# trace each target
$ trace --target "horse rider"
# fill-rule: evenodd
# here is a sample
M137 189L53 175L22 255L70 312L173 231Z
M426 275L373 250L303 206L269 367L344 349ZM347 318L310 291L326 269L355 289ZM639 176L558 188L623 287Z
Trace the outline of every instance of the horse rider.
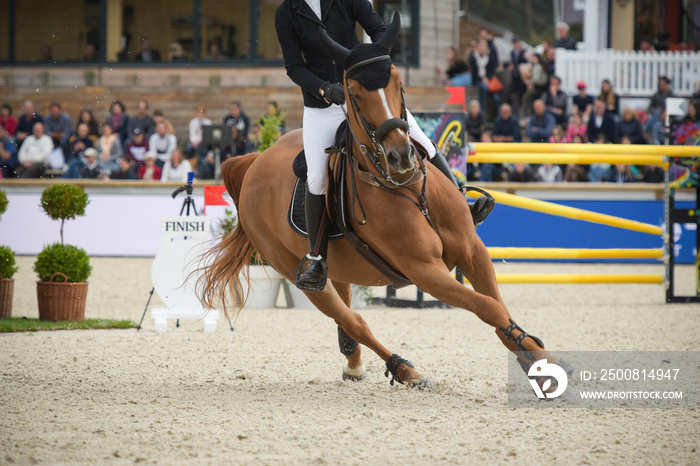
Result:
M304 101L303 121L303 145L308 169L305 196L305 214L311 251L305 258L311 261L304 272L298 273L294 283L302 290L320 291L324 288L327 276L326 258L328 241L327 228L321 223L326 207L325 196L327 155L324 150L333 144L337 128L345 118L344 108L345 96L342 64L336 63L326 55L317 39L319 27L324 29L339 44L351 50L359 42L356 32L357 21L374 43L385 32L386 26L367 0L284 0L276 12L275 24L288 76L301 88ZM445 157L420 128L411 113L407 112L410 135L427 150L431 162L459 188ZM480 224L493 206L483 202L469 205L475 222Z

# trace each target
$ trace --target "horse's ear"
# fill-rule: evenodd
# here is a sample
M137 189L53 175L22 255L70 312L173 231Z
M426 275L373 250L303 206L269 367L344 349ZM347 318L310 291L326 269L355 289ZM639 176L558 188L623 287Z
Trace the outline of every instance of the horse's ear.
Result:
M391 23L383 34L377 42L380 45L390 52L394 46L398 38L401 26L400 21L400 15L398 11L394 15L393 19Z
M328 56L333 59L336 63L343 64L350 53L350 51L330 37L323 28L319 28L318 37L319 42Z

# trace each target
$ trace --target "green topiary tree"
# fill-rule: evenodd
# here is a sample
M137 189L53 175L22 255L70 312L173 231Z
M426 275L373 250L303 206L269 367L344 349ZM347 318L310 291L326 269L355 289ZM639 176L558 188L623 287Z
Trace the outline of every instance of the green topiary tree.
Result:
M61 244L64 244L63 231L65 220L73 219L79 216L85 215L85 209L89 202L87 195L81 187L69 184L58 184L47 187L42 193L41 200L41 206L48 216L54 220L61 220L60 232Z
M0 190L0 215L1 215L6 211L8 204L8 200L6 194L3 190Z
M34 271L38 274L40 281L48 281L54 273L60 272L66 275L68 282L85 282L91 273L91 267L89 263L89 257L84 250L71 245L64 245L63 226L65 221L85 215L85 209L89 202L87 195L81 187L68 184L58 184L47 187L43 192L41 198L41 206L48 216L55 220L61 220L60 237L62 242L46 245L38 255L34 265Z
M5 246L0 246L0 278L6 279L10 279L17 272L18 268L15 261L15 253L9 247Z

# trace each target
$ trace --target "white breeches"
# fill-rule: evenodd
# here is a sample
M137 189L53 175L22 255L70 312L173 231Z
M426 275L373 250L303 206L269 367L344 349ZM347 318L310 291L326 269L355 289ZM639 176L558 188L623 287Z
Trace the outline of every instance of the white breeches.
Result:
M332 105L327 108L316 108L304 107L303 118L303 140L307 169L307 183L309 191L313 194L317 195L326 194L326 168L327 156L325 149L333 145L337 128L345 118L343 110L344 106ZM430 158L434 157L435 150L431 141L422 131L411 113L407 111L410 135L427 150Z

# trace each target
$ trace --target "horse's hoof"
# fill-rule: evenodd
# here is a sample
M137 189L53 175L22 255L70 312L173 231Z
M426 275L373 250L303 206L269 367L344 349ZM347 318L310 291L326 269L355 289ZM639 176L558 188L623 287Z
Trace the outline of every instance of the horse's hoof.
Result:
M354 381L362 381L365 377L366 371L364 365L360 365L360 366L354 369L347 366L343 368L342 380L347 381L345 380Z
M430 378L424 376L410 383L408 387L417 389L420 391L426 391L434 389L434 384Z
M569 377L570 376L574 373L575 369L572 365L562 358L560 356L555 362L555 364L559 365L566 373Z

